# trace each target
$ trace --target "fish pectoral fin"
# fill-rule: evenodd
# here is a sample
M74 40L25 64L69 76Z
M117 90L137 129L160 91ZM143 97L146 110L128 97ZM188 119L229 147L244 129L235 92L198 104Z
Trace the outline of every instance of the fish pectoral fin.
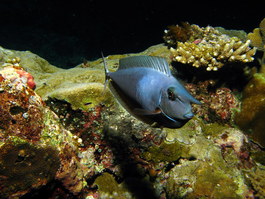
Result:
M134 110L133 108L133 112L137 115L153 115L160 114L161 113L161 109L159 108L157 108L153 111L151 111L139 108L135 108Z

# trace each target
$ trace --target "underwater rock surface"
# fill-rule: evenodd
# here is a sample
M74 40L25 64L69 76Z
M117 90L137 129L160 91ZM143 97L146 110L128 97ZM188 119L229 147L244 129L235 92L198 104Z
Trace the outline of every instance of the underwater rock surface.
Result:
M262 107L264 102L248 91L252 90L257 93L256 85L264 85L259 80L261 74L255 74L244 90L242 102L240 91L218 78L223 74L223 70L230 69L235 66L223 67L216 71L200 70L196 76L175 63L171 67L173 74L181 76L192 75L184 85L203 105L194 105L195 117L180 129L154 128L134 118L119 105L108 89L104 89L104 72L102 59L85 62L71 69L61 69L51 65L47 61L28 51L22 52L0 48L0 198L34 198L41 196L48 198L82 198L90 199L119 198L123 199L132 198L252 198L257 197L264 198L265 153L259 138L252 143L253 136L249 132L249 125L260 126L255 122L257 117L249 118L245 112L265 112L260 108L252 108L247 105L249 100ZM128 56L140 55L163 56L170 63L173 58L169 49L163 43L136 54L112 55L105 57L110 71L115 71L118 67L118 59ZM197 69L187 63L186 68ZM235 119L240 128L235 126ZM243 74L237 74L247 79ZM234 67L242 67L238 64ZM245 61L242 68L246 66Z

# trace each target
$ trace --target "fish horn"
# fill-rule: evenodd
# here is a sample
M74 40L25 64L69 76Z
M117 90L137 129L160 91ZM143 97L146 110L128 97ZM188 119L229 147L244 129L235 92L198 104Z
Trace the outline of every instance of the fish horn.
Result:
M202 102L201 102L193 97L191 96L189 100L190 100L190 102L195 104L202 105Z
M202 104L199 100L195 99L186 89L187 92L185 94L187 100L191 103L198 104L198 105L202 105Z

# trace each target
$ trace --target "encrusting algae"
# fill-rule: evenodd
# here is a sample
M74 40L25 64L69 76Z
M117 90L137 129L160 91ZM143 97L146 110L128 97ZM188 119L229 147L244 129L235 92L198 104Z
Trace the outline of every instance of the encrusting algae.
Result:
M202 67L206 68L207 71L216 71L221 68L226 64L230 62L242 62L244 63L253 61L255 59L251 56L255 55L256 48L250 48L250 40L243 41L235 36L231 37L210 26L202 28L197 25L190 25L187 23L183 26L169 26L169 30L165 30L164 40L168 46L169 44L172 57L173 61L180 62L184 64L189 64L197 68ZM184 34L187 37L183 37Z

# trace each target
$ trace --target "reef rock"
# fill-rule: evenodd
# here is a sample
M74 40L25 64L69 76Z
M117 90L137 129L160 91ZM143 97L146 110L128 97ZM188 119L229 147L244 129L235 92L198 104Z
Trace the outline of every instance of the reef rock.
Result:
M104 72L102 59L85 62L71 69L61 69L51 65L46 61L30 52L23 52L8 50L0 48L0 63L2 64L0 74L0 198L24 196L30 198L31 194L37 195L41 187L55 197L68 198L87 198L91 199L106 198L249 198L263 194L261 190L264 185L255 181L261 179L257 175L262 172L254 170L261 161L252 157L249 151L252 146L247 137L242 131L234 127L234 109L238 109L240 105L239 100L230 89L222 87L213 87L213 80L208 79L198 83L191 83L184 85L191 93L204 103L202 107L194 106L196 116L180 129L154 128L137 120L119 105L109 91L104 89ZM143 52L129 55L158 55L164 57L170 62L170 50L165 46L161 44L149 48ZM128 55L112 55L105 57L111 71L117 70L119 59ZM251 52L247 44L244 53Z
M22 74L26 73L23 69L17 66L11 66L9 65L0 70L0 163L0 189L1 187L0 198L6 198L19 197L29 192L33 189L37 189L55 179L61 180L65 187L75 194L81 190L83 183L83 172L80 171L81 167L79 164L77 146L81 143L78 143L76 138L68 131L62 127L57 116L48 108L40 97L30 87L27 80ZM73 167L68 165L74 165L74 169L70 169Z

